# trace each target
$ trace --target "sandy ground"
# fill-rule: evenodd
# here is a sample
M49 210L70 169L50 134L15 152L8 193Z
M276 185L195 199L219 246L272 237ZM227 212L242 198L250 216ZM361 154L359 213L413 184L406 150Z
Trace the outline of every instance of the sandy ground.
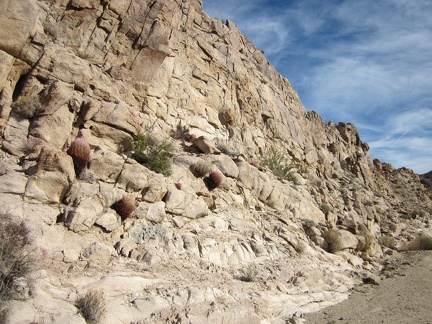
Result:
M309 323L325 324L334 323L363 323L367 324L380 323L432 324L432 251L402 252L388 267L388 271L384 272L380 281L378 281L379 285L363 284L355 288L350 297L346 300L336 305L321 310L315 313L305 314L303 318Z

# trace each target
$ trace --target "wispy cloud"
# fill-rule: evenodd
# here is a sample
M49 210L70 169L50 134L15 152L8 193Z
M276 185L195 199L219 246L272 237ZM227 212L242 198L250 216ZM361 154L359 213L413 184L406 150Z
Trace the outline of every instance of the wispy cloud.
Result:
M220 18L233 20L248 37L260 48L265 50L266 55L280 73L287 77L299 94L307 110L316 110L327 120L353 122L358 126L362 140L369 143L374 158L390 162L398 167L405 165L420 173L432 170L432 156L428 153L432 144L431 116L432 108L432 18L432 0L373 0L351 1L330 0L326 1L314 0L281 1L257 0L242 2L235 0L226 0L223 4L218 0L204 0L204 9Z

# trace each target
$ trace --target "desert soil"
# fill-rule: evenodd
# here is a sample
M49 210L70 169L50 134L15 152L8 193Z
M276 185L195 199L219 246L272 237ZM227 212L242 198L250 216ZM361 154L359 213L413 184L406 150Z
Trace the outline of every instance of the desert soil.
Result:
M387 266L387 270L380 275L382 279L378 281L379 285L365 284L356 287L348 299L336 305L321 310L315 313L305 314L304 318L308 324L317 323L321 324L338 323L363 323L367 324L378 323L398 323L421 324L432 323L432 251L417 251L398 254Z

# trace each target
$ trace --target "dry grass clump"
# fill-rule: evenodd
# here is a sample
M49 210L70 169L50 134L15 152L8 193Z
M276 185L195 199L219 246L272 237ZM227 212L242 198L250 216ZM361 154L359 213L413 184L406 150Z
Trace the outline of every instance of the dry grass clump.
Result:
M192 173L193 173L195 177L201 178L205 176L211 172L211 164L204 161L199 161L191 165L190 169Z
M379 238L379 243L384 246L391 249L395 249L396 247L396 242L395 238L389 235L386 235Z
M98 290L90 290L84 295L78 298L75 304L76 307L79 311L82 316L83 316L87 323L98 323L100 320L105 310L105 303L104 299L103 292Z
M403 249L404 250L432 250L432 237L427 235L422 234L419 237L412 241L407 244Z
M38 96L34 96L28 95L26 96L22 96L12 104L12 108L15 113L25 119L29 119L34 117L39 110L41 110L42 106Z
M37 268L37 261L31 245L30 231L26 225L22 222L18 223L13 222L10 215L0 214L0 302L17 298L24 283L28 278L30 273Z
M341 240L339 231L335 229L328 229L328 230L324 232L323 237L325 240L327 244L327 252L331 253L335 253L341 250Z

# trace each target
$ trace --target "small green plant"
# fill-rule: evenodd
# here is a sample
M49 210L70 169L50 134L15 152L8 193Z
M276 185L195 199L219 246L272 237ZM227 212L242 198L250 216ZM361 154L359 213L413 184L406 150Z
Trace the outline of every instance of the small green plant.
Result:
M34 249L31 248L31 244L30 231L24 223L16 223L12 221L10 215L0 214L0 302L12 299L18 296L20 288L24 279L28 279L30 273L37 268L37 260L34 254Z
M242 270L242 275L238 278L242 281L247 282L253 282L257 280L258 273L259 275L258 269L255 265L251 264L247 267L248 268Z
M432 250L432 237L427 235L420 235L418 239L418 240L420 243L420 249L423 250Z
M83 316L87 323L98 323L100 320L105 310L105 303L104 299L103 292L98 290L89 290L85 295L78 298L75 304L76 307L79 311L82 316Z
M407 213L405 213L399 216L403 219L405 219L407 220L415 218L415 215Z
M204 161L198 161L197 163L193 164L190 168L191 171L196 177L201 178L205 176L211 172L211 165L208 163Z
M305 226L303 227L310 228L316 226L316 225L315 221L310 219L306 219L303 224Z
M331 211L331 207L328 204L324 203L322 204L321 204L320 208L323 213L326 214L330 212Z
M26 96L22 96L12 104L12 108L15 113L25 119L29 119L34 117L39 110L41 110L42 106L38 96L34 96L28 95Z
M171 137L175 139L187 140L189 132L189 128L188 127L181 124L181 122L180 122L176 125L176 129L171 131Z
M161 173L167 176L171 175L171 171L172 157L174 149L172 143L166 140L159 141L155 139L152 135L148 134L139 134L133 137L133 143L134 153L133 157L140 163L152 170L156 172Z
M384 246L391 249L395 249L396 247L396 243L395 238L389 235L385 235L379 238L379 243Z
M268 167L272 171L274 175L284 180L291 181L297 184L299 179L296 178L294 170L296 166L288 161L284 152L276 147L277 146L271 145L273 146L268 147L262 159L262 164Z
M335 253L341 250L341 240L339 231L335 229L327 229L329 230L325 231L323 236L327 244L327 251L330 253Z

